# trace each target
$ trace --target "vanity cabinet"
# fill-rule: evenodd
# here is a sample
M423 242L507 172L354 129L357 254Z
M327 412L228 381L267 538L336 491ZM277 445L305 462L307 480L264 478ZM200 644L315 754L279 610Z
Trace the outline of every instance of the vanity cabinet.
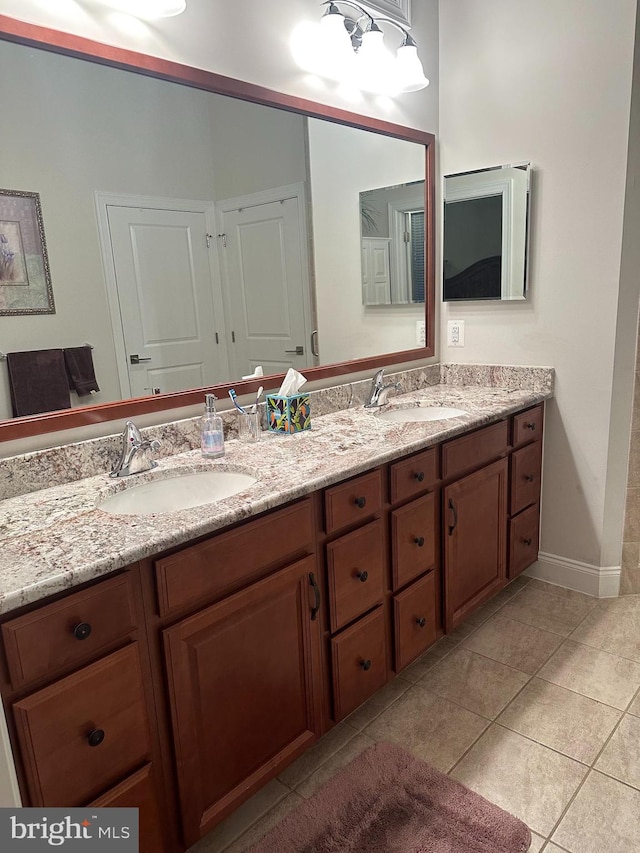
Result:
M136 806L140 809L141 853L182 853L286 767L330 727L347 716L537 558L542 448L543 406L538 406L370 470L293 502L149 558L119 572L1 618L3 654L0 660L0 683L25 806Z
M1 627L4 649L2 672L2 691L7 713L7 725L22 758L17 768L25 805L36 807L68 807L109 804L139 808L140 824L147 827L139 848L144 853L169 853L171 830L165 822L164 791L158 769L158 748L151 721L146 641L139 636L140 597L132 571L126 571L4 620Z

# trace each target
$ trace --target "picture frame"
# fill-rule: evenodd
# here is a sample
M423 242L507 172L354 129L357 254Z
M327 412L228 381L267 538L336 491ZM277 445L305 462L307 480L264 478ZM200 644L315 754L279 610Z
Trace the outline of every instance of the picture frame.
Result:
M39 193L18 190L0 189L0 315L55 314L55 308Z

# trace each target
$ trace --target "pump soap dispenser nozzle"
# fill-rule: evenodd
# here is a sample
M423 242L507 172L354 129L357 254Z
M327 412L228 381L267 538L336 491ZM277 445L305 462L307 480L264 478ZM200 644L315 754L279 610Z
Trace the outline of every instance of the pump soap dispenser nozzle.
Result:
M225 452L224 445L224 438L222 418L216 413L215 402L217 398L214 394L205 394L205 410L201 425L201 451L203 456L209 458L214 458L223 456Z

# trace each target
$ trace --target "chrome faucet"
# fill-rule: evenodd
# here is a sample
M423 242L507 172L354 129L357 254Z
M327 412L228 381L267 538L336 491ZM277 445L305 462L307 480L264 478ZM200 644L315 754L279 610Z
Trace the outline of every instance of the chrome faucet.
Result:
M394 390L399 391L401 387L399 382L394 383L384 384L384 367L374 375L368 398L364 404L364 408L374 408L382 406L386 403L388 394L390 390Z
M113 478L118 477L123 477L149 470L156 467L158 463L150 457L149 452L158 450L161 446L159 441L155 440L144 439L139 430L132 421L127 421L121 436L122 440L121 455L119 460L109 476Z

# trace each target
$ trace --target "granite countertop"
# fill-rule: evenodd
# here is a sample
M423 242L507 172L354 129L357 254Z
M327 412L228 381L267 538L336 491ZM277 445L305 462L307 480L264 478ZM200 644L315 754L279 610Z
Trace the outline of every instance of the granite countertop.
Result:
M551 391L440 384L391 398L385 409L405 405L447 405L466 410L467 414L448 420L400 423L381 420L374 411L359 407L313 418L311 431L289 436L263 432L259 443L243 444L236 440L226 442L226 454L222 459L206 460L194 450L161 459L155 470L116 481L104 474L34 492L0 502L0 547L3 559L0 574L0 614L110 572L142 558L176 546L392 460L499 419L550 397ZM206 471L214 468L249 473L258 481L244 492L221 501L178 512L132 516L109 514L97 508L97 504L116 491L184 472Z

